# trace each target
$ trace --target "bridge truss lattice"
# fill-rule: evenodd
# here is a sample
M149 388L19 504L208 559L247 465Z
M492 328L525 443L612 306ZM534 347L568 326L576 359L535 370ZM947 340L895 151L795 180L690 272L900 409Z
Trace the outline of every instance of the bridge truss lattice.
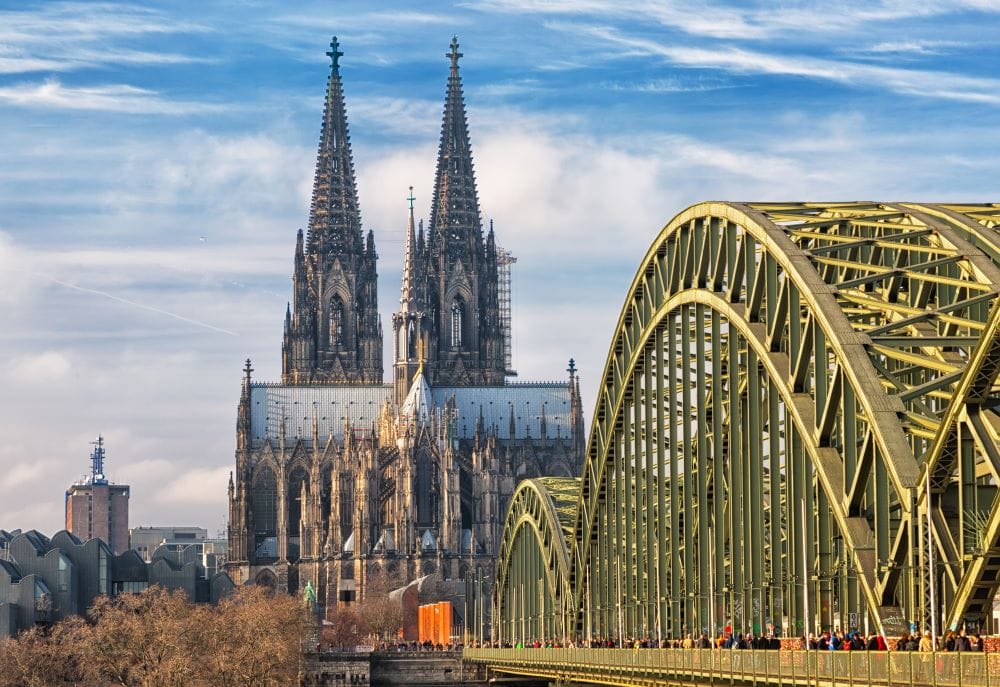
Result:
M764 631L773 625L792 635L824 626L878 629L889 634L928 624L933 611L945 625L984 621L992 607L1000 570L1000 400L997 383L1000 368L1000 205L934 205L862 203L704 203L682 211L658 234L637 271L614 333L597 398L584 470L571 506L565 484L536 483L517 489L505 524L494 601L494 636L504 639L573 636L677 637L691 632ZM538 597L539 580L549 580Z

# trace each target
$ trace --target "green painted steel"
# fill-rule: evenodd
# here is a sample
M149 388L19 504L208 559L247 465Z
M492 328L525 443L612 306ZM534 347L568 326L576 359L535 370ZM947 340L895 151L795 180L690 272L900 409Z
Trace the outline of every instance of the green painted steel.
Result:
M673 649L606 649L550 648L518 649L466 649L463 654L464 661L486 664L492 669L510 674L549 680L556 684L594 684L614 686L711 685L799 685L803 687L853 687L857 685L899 685L945 687L991 687L1000 668L1000 654L841 651L789 651Z
M937 628L985 621L1000 574L1000 394L996 383L1000 367L1000 236L1000 206L855 203L703 203L682 211L659 233L640 264L615 329L597 395L585 465L573 508L563 505L558 519L545 504L555 502L542 480L519 488L505 523L494 604L494 639L538 638L643 637L663 639L724 630L795 635L824 628L863 629L894 635L937 619ZM559 503L566 504L570 483L560 483Z

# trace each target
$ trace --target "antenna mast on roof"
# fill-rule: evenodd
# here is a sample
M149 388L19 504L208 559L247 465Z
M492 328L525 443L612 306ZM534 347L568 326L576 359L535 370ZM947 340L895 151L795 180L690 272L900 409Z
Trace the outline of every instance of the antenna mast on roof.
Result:
M95 447L91 455L92 468L91 483L99 485L103 484L107 484L107 479L105 478L103 465L105 454L103 443L103 436L99 435L98 440L89 443Z

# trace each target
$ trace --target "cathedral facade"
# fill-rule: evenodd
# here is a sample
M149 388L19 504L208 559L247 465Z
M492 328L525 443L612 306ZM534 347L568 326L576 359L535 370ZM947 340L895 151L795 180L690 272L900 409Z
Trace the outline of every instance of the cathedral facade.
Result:
M426 575L455 580L478 574L491 581L505 508L518 480L536 475L579 475L585 441L579 384L572 361L563 382L512 382L505 352L511 328L501 309L501 254L491 225L484 237L458 61L461 56L453 39L431 214L426 231L415 219L410 195L399 310L392 316L393 382L383 384L382 331L378 313L375 237L362 229L339 62L342 55L334 38L307 233L297 232L294 257L293 299L285 313L281 383L255 382L247 360L238 412L235 468L229 483L229 561L226 569L237 583L251 581L293 592L311 582L323 606L361 601L370 590L381 593Z

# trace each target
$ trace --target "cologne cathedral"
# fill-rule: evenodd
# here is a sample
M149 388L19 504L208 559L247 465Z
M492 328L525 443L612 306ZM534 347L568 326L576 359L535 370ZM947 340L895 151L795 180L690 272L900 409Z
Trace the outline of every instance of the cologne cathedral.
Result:
M342 53L334 39L307 232L298 231L295 243L292 301L285 313L281 383L255 381L247 360L238 412L235 470L229 483L229 571L235 582L254 582L293 592L310 582L325 607L363 600L367 590L384 592L430 574L449 581L477 575L491 582L505 509L517 481L540 475L579 475L585 438L578 378L572 359L564 382L510 382L509 255L498 244L491 224L484 238L459 66L458 42L453 38L431 213L425 233L423 222L415 223L411 192L398 312L392 316L393 380L383 384L383 331L378 312L376 236L362 227L339 63Z

